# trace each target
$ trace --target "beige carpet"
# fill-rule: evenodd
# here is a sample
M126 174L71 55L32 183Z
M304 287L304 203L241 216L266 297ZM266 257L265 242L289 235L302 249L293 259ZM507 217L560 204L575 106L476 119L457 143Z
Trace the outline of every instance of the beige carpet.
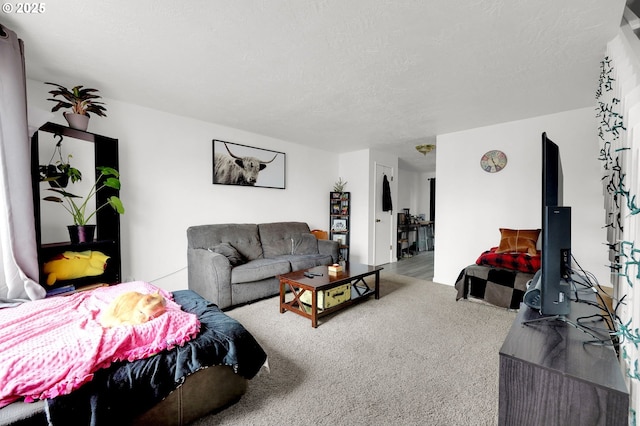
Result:
M498 400L498 351L516 314L503 309L467 301L455 302L455 288L418 279L382 272L380 300L372 298L320 320L319 328L313 329L309 320L289 312L280 315L276 297L231 310L227 313L241 322L256 337L269 355L270 373L263 373L250 382L248 391L238 403L220 412L198 420L195 425L491 425L497 424Z

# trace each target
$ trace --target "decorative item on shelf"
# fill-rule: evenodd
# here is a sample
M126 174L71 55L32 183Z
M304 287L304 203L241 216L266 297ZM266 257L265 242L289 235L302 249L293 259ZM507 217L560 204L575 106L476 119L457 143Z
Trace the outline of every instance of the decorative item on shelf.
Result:
M90 276L98 276L103 274L106 268L107 261L110 257L99 251L94 251L88 250L81 252L66 251L44 263L44 271L47 276L47 284L52 285L57 281L75 279Z
M48 92L55 97L46 99L57 103L50 111L55 112L62 108L69 108L72 112L64 112L63 114L70 127L79 130L85 131L87 130L90 113L100 116L106 117L104 103L96 100L102 97L94 93L99 90L90 88L85 88L81 85L74 87L70 90L58 84L47 82L45 84L56 86L59 89ZM61 96L65 100L53 99L57 96Z
M346 231L347 229L347 220L345 219L333 219L332 226L332 231Z
M96 225L68 225L67 227L70 237L70 241L72 244L85 243L93 242L94 240Z
M346 244L346 235L342 234L335 234L337 235L333 235L333 241L337 241L342 249Z
M436 146L433 144L423 144L415 146L416 150L424 155L434 150Z
M48 164L44 165L39 165L39 182L48 182L51 187L56 188L66 188L70 179L72 183L74 183L82 180L82 175L80 171L70 165L71 154L68 155L66 161L63 157L61 144L62 146L63 137L57 133L55 137L59 138ZM56 153L59 159L54 163L53 163Z
M344 189L346 185L348 182L346 181L342 181L344 180L340 177L338 181L334 184L334 192L340 192L340 193L344 192Z
M94 209L87 210L89 201L100 191L105 188L120 189L121 185L119 178L119 172L113 168L109 167L97 167L99 174L95 182L84 199L80 204L82 198L67 191L61 188L48 188L48 190L58 193L62 198L55 196L46 196L43 200L59 203L72 215L74 225L68 227L70 236L72 242L89 242L93 241L93 231L86 226L92 226L95 231L95 225L87 225L88 221L102 208L109 205L119 214L124 214L124 208L120 198L114 195L108 198L105 202L100 205L96 205ZM78 202L74 201L78 198Z

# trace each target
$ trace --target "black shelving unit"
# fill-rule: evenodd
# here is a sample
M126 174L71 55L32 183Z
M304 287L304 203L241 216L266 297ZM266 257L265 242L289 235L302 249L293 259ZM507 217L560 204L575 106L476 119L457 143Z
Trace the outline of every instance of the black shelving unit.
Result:
M351 203L350 192L330 192L330 239L340 241L340 246L339 251L340 261L349 262L350 240L350 205Z
M101 166L111 167L119 170L118 151L118 140L108 137L74 129L50 122L42 126L32 137L31 166L37 251L40 274L40 281L47 290L74 284L76 288L99 283L114 284L121 281L120 215L110 208L103 208L96 213L96 236L94 242L73 244L69 241L42 244L41 216L40 203L42 186L46 184L39 181L39 133L43 132L61 136L65 138L71 138L93 144L94 150L94 162L96 167ZM67 251L74 251L79 252L88 250L99 251L110 257L103 275L58 281L51 286L46 285L46 275L43 270L44 263ZM101 204L114 195L119 197L119 191L111 188L105 188L96 194L95 202ZM96 180L99 174L96 170Z

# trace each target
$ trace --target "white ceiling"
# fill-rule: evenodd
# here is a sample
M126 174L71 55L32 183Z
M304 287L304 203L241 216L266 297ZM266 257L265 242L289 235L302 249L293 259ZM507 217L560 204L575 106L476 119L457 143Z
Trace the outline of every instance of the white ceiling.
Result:
M412 148L419 143L435 143L435 135L594 105L594 92L606 43L616 35L626 0L202 0L180 1L158 0L105 0L97 2L82 0L46 1L44 14L2 13L0 22L17 33L25 42L27 75L30 79L98 88L103 96L245 130L301 144L342 152L373 148L397 153L402 168L434 171L435 152L424 156Z

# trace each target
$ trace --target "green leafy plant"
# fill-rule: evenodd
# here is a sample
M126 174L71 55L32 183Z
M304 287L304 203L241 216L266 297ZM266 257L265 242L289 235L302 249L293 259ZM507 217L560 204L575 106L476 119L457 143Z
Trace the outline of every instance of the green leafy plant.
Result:
M65 190L57 188L48 188L48 190L55 192L62 197L54 196L46 196L43 200L59 203L71 214L75 225L83 226L101 209L109 205L119 214L124 214L124 207L119 197L115 196L109 197L106 202L87 211L89 201L100 191L105 188L111 188L119 190L121 186L119 178L119 173L116 169L109 167L96 167L100 174L84 199Z
M346 185L348 182L346 181L342 181L344 180L340 177L338 181L334 184L334 192L344 192L344 189Z
M69 154L65 160L62 154L62 136L56 135L60 138L56 145L48 164L44 165L39 165L39 177L41 182L48 182L53 187L63 188L67 186L69 180L74 183L82 180L82 174L78 169L71 166L70 161L73 155ZM57 153L59 159L54 164L53 161Z
M55 112L62 108L69 108L74 113L82 115L90 116L90 113L106 117L106 109L103 102L95 101L102 97L96 94L99 90L91 88L84 88L80 85L74 87L70 90L63 86L55 83L47 82L45 84L56 86L57 89L48 92L55 97L46 99L57 103L52 108L51 112ZM64 99L53 99L58 96Z

